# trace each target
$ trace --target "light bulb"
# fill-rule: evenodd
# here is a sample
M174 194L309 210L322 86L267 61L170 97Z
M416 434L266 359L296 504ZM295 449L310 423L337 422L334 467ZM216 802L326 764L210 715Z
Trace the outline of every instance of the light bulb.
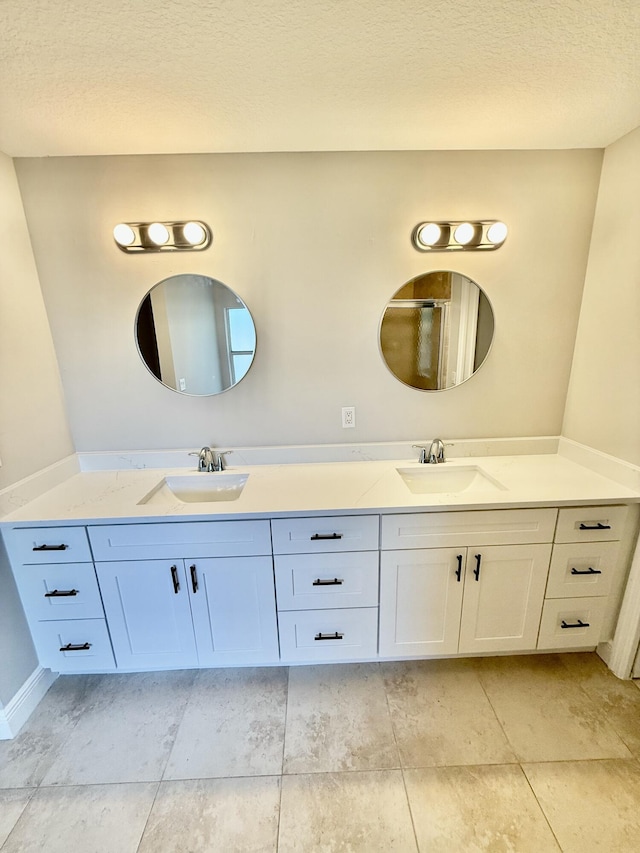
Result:
M507 226L502 222L495 222L487 229L487 237L488 241L495 245L505 241L508 231Z
M169 232L165 225L158 222L154 222L148 226L147 233L149 239L156 245L165 245L169 240Z
M120 223L113 228L113 237L118 244L122 246L130 246L135 242L136 236L134 231L130 226L125 223Z
M182 229L183 237L190 245L194 246L199 245L205 241L206 235L206 231L200 223L192 221L185 224Z
M424 246L433 246L440 240L442 232L441 227L435 223L426 223L417 231L417 241Z
M454 240L461 245L467 245L473 240L476 228L468 221L457 226L454 232Z

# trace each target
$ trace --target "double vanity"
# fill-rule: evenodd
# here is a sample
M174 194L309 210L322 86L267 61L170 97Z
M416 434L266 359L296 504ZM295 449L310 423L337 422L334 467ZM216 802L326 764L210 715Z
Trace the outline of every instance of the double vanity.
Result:
M612 638L637 534L640 494L555 452L532 455L465 457L425 466L412 459L238 466L211 473L181 467L96 470L77 473L6 515L0 524L41 665L60 673L415 658L594 648Z

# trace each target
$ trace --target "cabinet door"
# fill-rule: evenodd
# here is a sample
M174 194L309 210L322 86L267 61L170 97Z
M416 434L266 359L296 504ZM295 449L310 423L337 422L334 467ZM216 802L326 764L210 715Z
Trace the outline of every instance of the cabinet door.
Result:
M97 564L97 571L118 669L138 670L189 667L198 665L186 577L182 561L151 560L147 561L128 561Z
M532 545L494 546L468 549L459 649L460 653L535 649L540 621L551 550L551 545Z
M381 553L380 624L379 653L383 657L406 658L457 653L464 578L465 549L446 548L390 551Z
M279 657L273 566L271 557L240 557L236 558L216 558L185 561L200 665L207 666L277 662Z

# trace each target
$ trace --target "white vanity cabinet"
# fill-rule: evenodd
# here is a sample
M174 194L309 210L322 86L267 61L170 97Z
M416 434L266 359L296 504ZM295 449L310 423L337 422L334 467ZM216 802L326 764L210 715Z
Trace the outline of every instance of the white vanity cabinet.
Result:
M535 649L543 603L557 509L535 509L531 510L481 511L395 515L382 517L379 656L401 658ZM418 547L424 544L449 547Z
M86 531L84 527L39 527L35 528L17 528L6 530L4 536L18 588L40 663L56 672L71 673L114 670L115 663Z
M270 663L278 661L279 655L269 521L223 521L101 526L89 527L89 533L116 658L119 669L142 669Z
M628 511L627 506L609 506L605 507L560 508L537 647L541 650L592 647L609 637L603 636L603 628L610 604L610 594L619 582L621 571L619 560L620 544Z
M377 657L378 605L379 516L344 516L272 520L272 527L281 655L282 662L325 662L341 660L371 660Z

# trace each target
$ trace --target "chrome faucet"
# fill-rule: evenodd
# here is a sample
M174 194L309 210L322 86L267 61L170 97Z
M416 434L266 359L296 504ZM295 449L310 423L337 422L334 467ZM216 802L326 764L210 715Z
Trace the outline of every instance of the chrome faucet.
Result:
M445 457L444 444L441 439L437 438L432 441L428 451L426 446L418 445L413 445L413 447L420 450L418 462L422 464L436 464L445 462Z
M221 472L226 468L224 455L233 451L220 451L212 450L209 446L205 446L197 453L190 454L198 456L198 471L203 472Z

